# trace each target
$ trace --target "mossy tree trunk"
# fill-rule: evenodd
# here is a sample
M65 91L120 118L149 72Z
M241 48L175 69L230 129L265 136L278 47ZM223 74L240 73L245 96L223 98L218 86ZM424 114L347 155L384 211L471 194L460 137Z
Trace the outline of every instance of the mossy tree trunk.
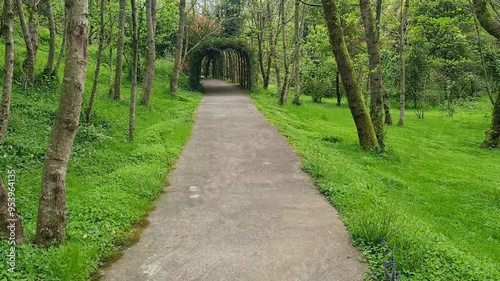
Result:
M53 243L60 243L64 241L67 219L67 211L65 191L66 187L66 176L68 164L79 123L85 84L87 64L88 26L88 1L66 0L65 5L68 14L66 60L61 96L54 126L53 126L44 163L41 194L38 212L38 217L36 233L36 243L41 246L47 246Z
M330 44L335 57L345 90L351 113L353 117L357 130L360 145L364 149L378 148L378 144L374 129L368 111L366 107L357 81L355 72L352 61L348 52L344 37L344 33L341 25L339 12L337 8L337 4L335 0L322 0L323 11L327 26L329 35Z
M380 148L384 149L384 134L383 111L383 101L382 74L379 39L371 7L370 0L360 0L360 8L362 20L365 31L365 40L367 45L369 62L369 86L371 95L370 100L370 114L373 125Z
M474 8L477 18L481 25L489 34L493 36L498 40L500 40L500 23L493 15L488 9L487 4L485 0L473 0ZM493 112L491 129L486 132L486 138L483 146L490 147L500 147L500 94L497 94L497 97L493 106Z

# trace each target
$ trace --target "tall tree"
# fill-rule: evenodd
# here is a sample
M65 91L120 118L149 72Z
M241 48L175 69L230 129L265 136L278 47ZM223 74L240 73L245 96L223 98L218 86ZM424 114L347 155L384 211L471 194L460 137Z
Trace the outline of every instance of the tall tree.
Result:
M4 62L3 85L3 89L2 104L0 110L0 144L3 144L7 133L10 109L13 81L14 59L14 39L13 35L14 23L14 16L12 0L4 0L4 13L3 28L5 39L5 58Z
M280 0L279 10L280 14L281 25L282 31L281 29L282 49L283 61L284 75L282 84L280 89L279 98L279 104L283 106L286 102L288 97L290 84L290 70L288 54L288 44L286 38L286 29L287 25L286 12L286 0Z
M33 84L35 79L35 63L36 57L34 48L31 37L30 29L26 20L25 14L23 6L22 0L16 0L16 4L19 18L24 40L26 47L27 55L25 60L23 66L26 72L28 84Z
M130 99L129 116L129 140L132 141L134 140L135 132L135 119L136 101L137 81L138 59L138 32L137 15L136 0L131 0L132 14L132 50L133 54L132 61L132 82Z
M41 194L38 215L36 234L36 244L43 246L47 246L55 242L60 244L64 239L67 222L67 211L65 190L66 186L66 172L74 140L78 129L86 77L87 62L88 28L88 2L84 0L66 0L65 5L68 17L67 35L66 61L61 96L44 163Z
M323 13L328 29L330 44L338 66L348 101L350 110L354 120L357 130L359 142L363 149L368 149L377 148L378 144L375 132L367 109L358 84L355 71L352 62L352 60L348 52L346 42L345 42L343 29L341 25L340 15L337 6L336 0L322 0Z
M390 99L388 92L382 83L383 104L384 108L385 120L385 124L390 125L394 124L393 123L392 116L391 112ZM383 0L377 0L376 3L376 31L377 37L380 43L380 28L381 22L382 8L382 4Z
M500 40L500 21L489 11L486 0L473 0L474 8L477 18L481 25L489 34L493 36L498 40ZM500 94L497 95L495 102L493 106L493 112L491 128L490 130L486 132L486 137L484 145L488 147L500 147Z
M99 43L97 57L96 67L95 68L93 84L89 101L88 105L85 111L85 123L89 123L91 119L91 116L99 82L100 72L101 67L105 41L105 21L106 5L105 0L100 0L100 22Z
M382 85L382 74L379 39L376 28L376 24L372 13L370 0L360 0L360 8L362 20L365 31L365 39L368 51L369 67L369 86L371 95L370 100L370 115L380 148L384 149L384 133L382 93L383 90Z
M180 0L179 5L179 21L177 37L177 41L175 57L174 68L173 73L171 78L170 89L170 94L175 94L177 90L179 82L179 78L182 67L182 55L184 35L186 18L185 8L186 6L186 0Z
M401 0L401 13L399 41L399 80L400 102L400 113L399 117L398 126L403 126L405 117L406 97L406 79L405 56L405 44L407 32L407 21L409 6L409 0Z
M293 104L300 105L301 103L300 99L301 95L301 81L300 72L301 54L301 50L303 38L303 29L304 27L305 9L302 13L300 12L301 4L300 0L295 0L294 30L295 38L294 63L294 84L295 82Z
M44 12L47 18L49 25L49 31L50 35L49 40L49 47L47 63L44 70L45 75L52 76L53 74L53 70L55 58L56 46L56 26L52 4L52 0L43 0L44 8Z
M123 65L124 45L124 38L125 34L124 27L125 16L126 0L120 0L119 17L118 29L119 29L118 41L117 54L114 85L113 96L113 100L119 100L121 97L121 89L122 69Z
M156 51L155 46L155 28L156 22L154 21L156 12L156 5L154 2L157 0L146 0L146 12L147 34L147 43L148 49L147 60L145 70L143 90L142 101L143 105L149 105L153 85L155 70Z

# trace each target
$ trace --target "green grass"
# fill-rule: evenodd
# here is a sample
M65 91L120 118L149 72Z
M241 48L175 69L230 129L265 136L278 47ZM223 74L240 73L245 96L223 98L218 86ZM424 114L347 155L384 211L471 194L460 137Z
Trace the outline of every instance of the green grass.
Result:
M48 249L41 249L31 244L20 246L18 252L15 275L7 273L6 255L0 258L0 280L51 280L72 281L85 280L101 266L106 259L111 259L134 239L130 232L147 214L158 195L165 189L168 181L168 173L175 163L190 134L196 109L202 95L181 90L177 97L169 97L166 92L169 80L167 76L172 67L171 63L160 60L157 64L155 83L150 107L138 106L136 117L136 141L128 143L128 105L130 85L123 85L122 100L118 102L111 101L107 96L109 74L104 64L92 124L81 124L75 143L67 178L68 224L65 243L61 246ZM17 173L16 198L28 241L33 241L35 236L37 209L40 192L43 160L60 93L59 88L24 90L21 85L17 85L13 97L8 139L4 146L0 146L0 171L5 177L8 167L14 167ZM94 67L92 58L88 68L86 91L87 101L91 87ZM37 69L41 70L46 60L46 53L41 49L38 60L40 64ZM4 240L0 242L1 252L6 254L7 244ZM91 47L90 59L95 56L96 48Z
M373 277L381 279L383 275L383 261L395 258L406 280L500 280L500 150L483 150L480 146L491 119L491 107L485 102L470 102L460 107L454 117L450 118L445 110L435 109L427 112L425 120L419 120L410 109L407 113L407 120L404 127L387 127L388 152L382 153L362 151L359 147L354 123L347 105L337 107L331 99L322 104L314 104L309 97L303 97L304 103L298 107L290 104L283 107L277 106L277 96L261 90L252 95L257 106L291 143L302 157L303 169L311 174L318 186L340 212L356 244L366 255L372 269ZM385 257L381 253L381 241L385 237L391 250Z

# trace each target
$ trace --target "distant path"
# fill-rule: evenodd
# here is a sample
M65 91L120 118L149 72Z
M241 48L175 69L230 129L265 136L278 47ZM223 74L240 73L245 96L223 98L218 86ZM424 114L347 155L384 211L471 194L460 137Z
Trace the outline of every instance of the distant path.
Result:
M115 281L177 280L182 281L199 280L222 281L253 280L257 281L328 280L362 281L366 266L357 260L362 255L351 245L346 230L334 209L312 184L309 176L299 169L300 159L286 141L255 107L249 97L230 84L217 80L204 80L205 94L198 110L192 136L171 176L171 185L156 203L156 210L148 216L151 223L138 243L126 251L123 257L104 272L103 280Z

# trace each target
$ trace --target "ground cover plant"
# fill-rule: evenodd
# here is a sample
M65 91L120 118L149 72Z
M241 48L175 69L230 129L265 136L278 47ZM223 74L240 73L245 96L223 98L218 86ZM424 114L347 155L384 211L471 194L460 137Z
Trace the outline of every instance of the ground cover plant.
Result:
M384 272L384 261L391 262L395 260L404 280L498 280L500 269L500 197L498 161L500 151L481 148L482 134L489 126L488 104L486 100L474 102L460 108L451 119L445 110L437 108L428 112L425 121L409 114L406 127L386 127L389 144L386 152L365 152L358 147L351 117L347 106L337 106L333 100L326 100L323 104L313 103L310 97L305 97L302 106L286 105L282 108L276 101L275 91L260 90L252 95L256 105L290 142L302 158L303 169L311 174L320 189L340 212L356 244L365 254L372 270L373 277L383 280Z

